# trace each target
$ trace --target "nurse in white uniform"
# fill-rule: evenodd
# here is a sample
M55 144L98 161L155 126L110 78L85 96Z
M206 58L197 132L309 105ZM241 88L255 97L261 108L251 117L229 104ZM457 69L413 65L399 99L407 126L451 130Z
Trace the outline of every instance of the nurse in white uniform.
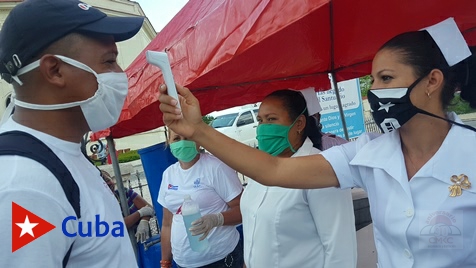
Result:
M264 186L250 178L241 199L241 209L243 221L244 241L244 260L247 268L262 267L284 268L291 267L325 268L342 267L350 268L356 267L357 259L356 233L352 199L350 189L342 190L334 187L323 189L292 189ZM262 102L257 116L259 124L257 131L257 137L259 149L273 155L281 157L295 157L318 154L322 145L321 134L313 119L309 117L305 99L301 93L293 90L278 90L267 96Z
M454 20L450 18L440 23L420 31L404 33L395 37L382 46L374 58L371 73L374 82L368 96L374 118L385 134L381 135L364 133L357 141L334 147L318 155L290 158L280 158L243 146L229 139L202 123L198 101L187 89L179 87L180 94L185 97L181 112L174 109L175 101L164 93L160 98L165 123L178 132L199 143L231 167L265 185L295 188L319 188L333 186L344 188L359 186L367 191L373 220L379 267L432 267L454 267L463 268L476 267L476 191L472 184L476 179L476 129L462 124L456 113L446 112L455 92L460 91L463 99L476 108L476 49L468 47Z

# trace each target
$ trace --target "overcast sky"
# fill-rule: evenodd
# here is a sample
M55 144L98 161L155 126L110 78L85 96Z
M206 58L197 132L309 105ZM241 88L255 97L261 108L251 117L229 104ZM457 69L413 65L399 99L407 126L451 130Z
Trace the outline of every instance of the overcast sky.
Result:
M162 29L189 0L133 0L138 2L157 32L161 31Z

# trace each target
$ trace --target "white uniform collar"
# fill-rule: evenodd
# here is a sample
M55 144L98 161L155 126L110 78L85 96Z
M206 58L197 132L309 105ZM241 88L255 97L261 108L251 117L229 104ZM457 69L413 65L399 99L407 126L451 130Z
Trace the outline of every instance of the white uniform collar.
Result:
M295 157L306 156L310 155L312 150L318 150L318 149L313 147L313 145L312 141L308 138L306 138L303 144L291 157Z
M468 176L470 181L476 183L476 169L473 168L475 164L469 162L474 156L474 148L476 148L476 133L472 131L459 126L453 125L445 138L441 147L431 159L415 174L414 178L423 177L433 177L449 185L454 185L450 180L452 175L457 175L464 174ZM395 179L401 183L408 182L406 177L405 167L400 163L404 163L399 134L397 130L374 139L370 141L360 149L350 163L352 165L382 169ZM449 113L448 118L462 124L460 119L453 113ZM472 187L469 191L476 192L476 187Z

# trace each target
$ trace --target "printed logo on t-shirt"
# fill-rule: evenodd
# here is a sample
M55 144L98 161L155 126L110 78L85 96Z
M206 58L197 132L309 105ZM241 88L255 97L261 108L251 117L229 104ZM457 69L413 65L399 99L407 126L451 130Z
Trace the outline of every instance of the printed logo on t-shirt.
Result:
M197 178L194 182L194 188L199 188L200 186L200 178Z
M168 190L178 190L178 186L172 185L173 184L168 184Z
M40 237L57 227L52 224L12 201L12 253Z
M47 221L30 211L14 202L12 202L11 222L12 230L12 239L11 243L12 247L12 253L23 247L56 228L56 226ZM79 235L81 237L103 237L109 235L116 237L124 237L126 230L125 225L123 221L115 221L111 223L102 220L99 214L95 214L94 221L84 221L74 216L68 216L62 220L61 226L63 234L68 237L75 237ZM70 222L74 225L78 226L78 230L73 232L67 228L68 222Z

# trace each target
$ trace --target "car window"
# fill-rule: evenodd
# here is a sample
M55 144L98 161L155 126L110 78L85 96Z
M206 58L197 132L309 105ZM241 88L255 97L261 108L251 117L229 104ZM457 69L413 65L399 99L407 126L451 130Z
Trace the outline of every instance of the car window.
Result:
M217 116L212 122L211 124L213 128L217 128L226 127L232 126L235 120L238 115L238 113L232 113L234 114L229 114Z
M255 117L256 119L258 116L259 109L254 109L256 110L253 110Z
M237 126L241 126L249 124L252 124L254 121L252 116L251 111L248 111L240 115L237 122Z

